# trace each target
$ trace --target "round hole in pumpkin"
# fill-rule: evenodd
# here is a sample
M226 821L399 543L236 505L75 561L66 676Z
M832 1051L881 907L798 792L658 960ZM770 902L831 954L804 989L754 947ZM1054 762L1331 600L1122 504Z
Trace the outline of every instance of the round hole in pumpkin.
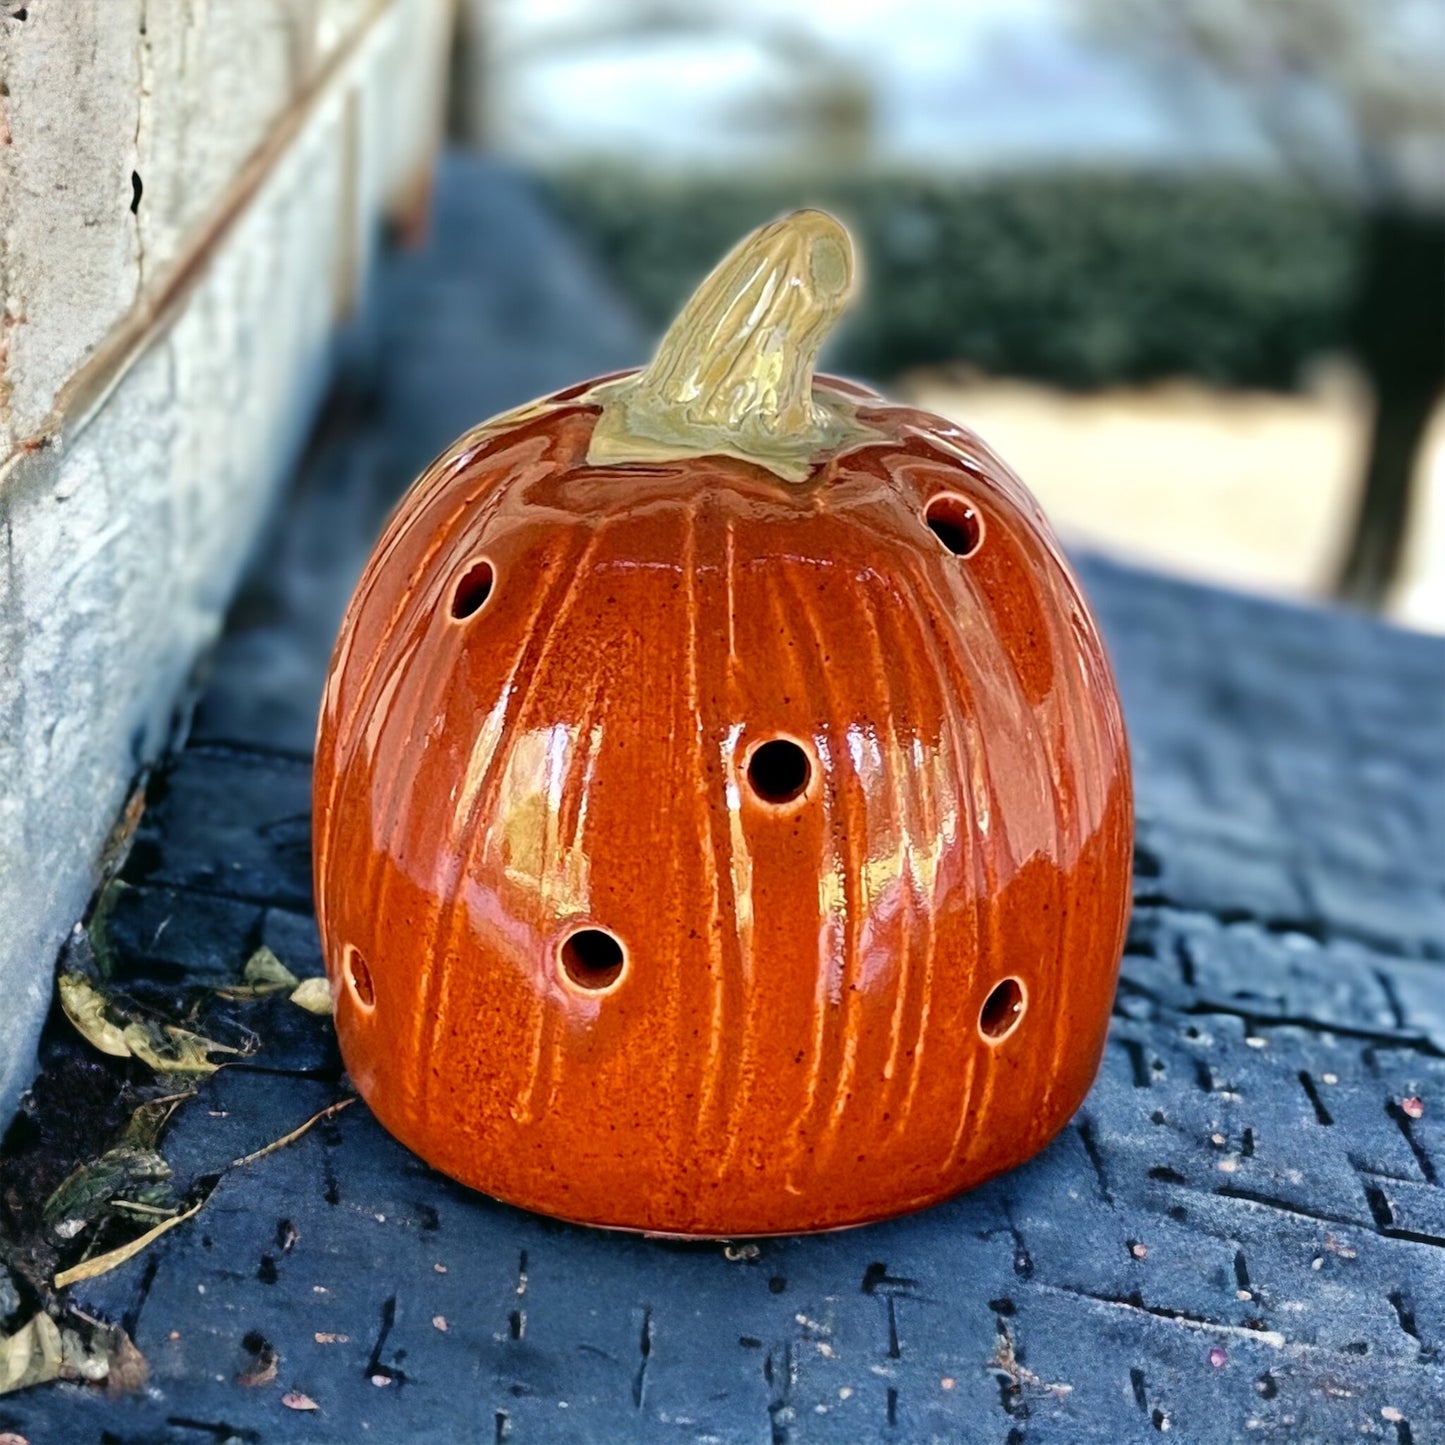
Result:
M451 616L457 620L464 620L476 614L487 602L492 592L495 580L495 573L492 564L484 558L471 563L458 581L453 594L451 606Z
M1014 1031L1023 1016L1026 1001L1022 986L1016 978L1007 978L1001 982L990 992L981 1009L979 1020L980 1031L987 1040L1000 1041Z
M560 963L566 977L579 988L593 992L608 989L618 981L625 967L626 956L620 941L609 931L595 927L585 927L572 932L563 940L559 952Z
M982 541L983 531L982 521L973 505L964 498L955 494L943 494L933 498L925 508L924 519L930 529L948 551L960 557L967 557L977 551Z
M777 805L793 802L804 794L811 779L812 765L807 752L800 744L788 738L775 738L761 744L752 751L747 766L748 782L756 796L765 802Z
M358 1005L369 1012L375 1007L375 996L373 980L368 966L358 950L348 945L343 953L343 974L347 986Z

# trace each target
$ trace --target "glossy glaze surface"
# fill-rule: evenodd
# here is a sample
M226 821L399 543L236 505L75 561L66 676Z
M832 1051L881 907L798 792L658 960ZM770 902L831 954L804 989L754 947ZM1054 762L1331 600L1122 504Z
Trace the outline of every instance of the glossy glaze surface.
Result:
M400 506L361 581L338 642L323 711L315 779L316 893L345 1059L358 1086L387 1128L435 1166L490 1195L570 1219L647 1230L727 1236L836 1227L914 1209L976 1183L1034 1154L1076 1110L1099 1065L1126 921L1132 808L1125 739L1110 671L1085 602L1028 493L973 435L829 382L888 440L843 452L798 486L730 458L592 469L584 461L597 412L585 388L478 429L434 465ZM804 795L785 806L760 800L747 777L749 748L778 737L802 743L813 765ZM621 974L602 990L574 984L559 953L569 931L583 924L611 931L627 951ZM983 531L971 556L951 553L924 521L937 496L966 498ZM985 1037L980 1016L995 988L1012 978L1024 1004L1002 1039ZM486 601L460 621L451 614L458 585L483 558L492 570ZM353 948L369 976L369 1007L346 976Z

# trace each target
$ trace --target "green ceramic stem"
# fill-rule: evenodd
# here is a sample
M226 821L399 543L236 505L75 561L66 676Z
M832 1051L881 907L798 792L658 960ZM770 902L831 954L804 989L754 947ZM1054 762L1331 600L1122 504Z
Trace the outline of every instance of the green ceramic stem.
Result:
M814 372L820 347L852 295L854 272L851 241L842 224L822 211L804 209L756 230L731 251L699 287L665 335L651 364L635 376L599 387L592 395L604 405L589 449L589 463L603 465L723 453L756 463L789 480L801 480L820 454L836 450L863 433L846 402L815 390Z

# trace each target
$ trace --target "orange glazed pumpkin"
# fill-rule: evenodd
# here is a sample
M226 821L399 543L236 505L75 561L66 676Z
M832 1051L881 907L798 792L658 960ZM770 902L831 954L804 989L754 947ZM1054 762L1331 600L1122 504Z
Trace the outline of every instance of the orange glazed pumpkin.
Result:
M851 1226L928 1205L1027 1159L1060 1130L1084 1097L1101 1058L1129 905L1132 808L1125 735L1112 675L1087 605L1030 493L970 431L812 371L819 343L852 290L849 238L830 216L802 211L749 236L702 285L645 371L577 387L479 426L433 464L399 506L362 577L340 632L324 700L315 767L315 884L340 1041L350 1075L385 1127L438 1169L496 1198L575 1221L651 1232L729 1237Z

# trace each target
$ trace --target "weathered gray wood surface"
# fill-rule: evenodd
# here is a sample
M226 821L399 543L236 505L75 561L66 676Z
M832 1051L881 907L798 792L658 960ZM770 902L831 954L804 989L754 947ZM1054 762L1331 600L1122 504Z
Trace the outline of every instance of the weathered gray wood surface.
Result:
M1445 859L1445 648L1345 615L1286 608L1091 562L1084 570L1116 659L1134 742L1140 817L1137 904L1105 1067L1081 1114L1042 1158L979 1191L912 1218L834 1236L766 1241L754 1249L670 1245L562 1226L486 1201L432 1174L355 1106L286 1151L227 1176L201 1214L118 1272L76 1289L83 1309L125 1323L152 1364L148 1393L121 1400L69 1385L0 1400L0 1428L63 1442L346 1441L1125 1442L1169 1431L1187 1442L1445 1440L1445 971L1442 864ZM470 165L447 171L433 249L390 265L377 396L322 431L287 523L236 615L190 745L155 786L112 928L126 975L161 982L231 978L252 946L266 941L299 972L321 972L310 907L307 752L323 662L344 598L385 505L416 468L465 425L513 401L637 357L643 347L513 179ZM338 1063L325 1025L291 1018L250 1065L224 1070L179 1117L165 1145L182 1179L212 1172L342 1095ZM234 1382L261 1339L280 1352L275 1382L252 1388ZM284 1408L286 1390L312 1397L314 1414Z

